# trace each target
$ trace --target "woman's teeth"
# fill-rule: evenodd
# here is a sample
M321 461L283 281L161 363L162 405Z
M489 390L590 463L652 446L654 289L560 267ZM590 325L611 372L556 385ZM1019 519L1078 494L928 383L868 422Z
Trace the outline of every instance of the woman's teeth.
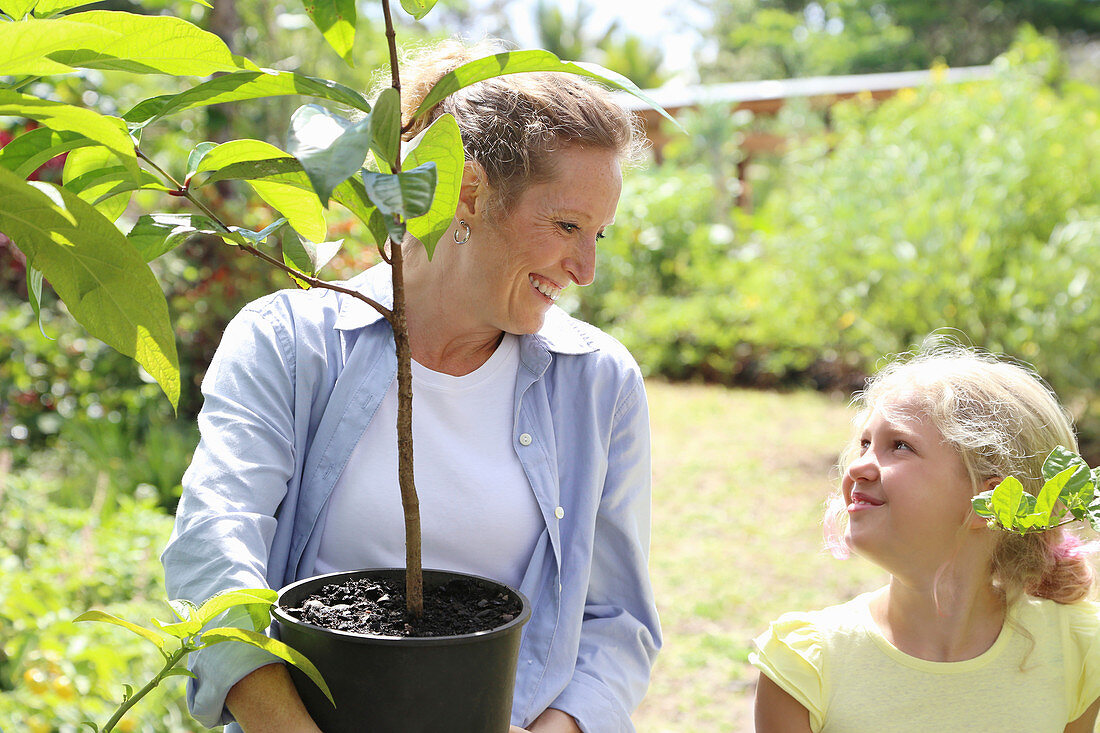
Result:
M529 280L536 289L551 300L556 301L560 295L561 289L550 283L543 282L533 276L529 276Z

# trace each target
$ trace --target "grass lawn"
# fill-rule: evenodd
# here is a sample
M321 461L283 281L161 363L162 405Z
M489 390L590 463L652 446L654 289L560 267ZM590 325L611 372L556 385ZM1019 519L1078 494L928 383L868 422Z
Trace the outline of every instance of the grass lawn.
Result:
M752 731L752 702L757 672L746 660L751 640L783 611L814 609L842 601L883 584L887 575L862 559L837 560L823 550L820 526L823 503L833 484L835 458L849 436L851 413L845 399L808 392L780 393L649 382L653 448L653 520L651 571L665 636L649 693L633 718L640 733L736 733Z
M651 568L665 635L665 647L659 657L648 696L633 718L643 733L695 731L751 731L755 670L746 660L751 640L782 612L830 605L882 584L885 574L862 560L837 561L822 549L820 526L823 502L830 489L836 457L848 436L851 413L844 399L809 392L779 393L653 382L649 384L653 449L653 524Z

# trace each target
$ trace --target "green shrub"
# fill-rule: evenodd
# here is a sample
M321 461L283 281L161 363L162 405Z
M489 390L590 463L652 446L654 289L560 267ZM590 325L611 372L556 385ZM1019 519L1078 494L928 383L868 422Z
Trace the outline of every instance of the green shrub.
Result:
M625 188L616 232L601 254L597 285L586 294L582 312L620 336L651 373L768 385L802 382L850 387L884 354L907 350L934 330L953 329L977 345L1033 362L1088 423L1095 412L1088 409L1100 376L1100 305L1096 253L1100 247L1100 91L1060 79L1058 51L1034 33L1027 34L998 62L995 80L965 85L933 84L877 105L858 99L833 107L833 130L790 152L765 202L754 216L718 218L707 206L708 180L700 171L653 168Z
M74 625L71 620L90 607L103 608L118 615L139 620L164 615L162 570L157 558L170 533L172 520L150 502L121 497L114 512L103 516L94 509L61 508L48 502L44 483L25 473L10 475L0 490L0 629L0 717L13 731L74 732L84 719L102 721L119 703L126 683L140 683L154 674L164 662L148 643L123 630L101 625ZM203 730L187 713L184 700L185 687L181 679L156 690L154 702L138 708L122 730L174 733Z

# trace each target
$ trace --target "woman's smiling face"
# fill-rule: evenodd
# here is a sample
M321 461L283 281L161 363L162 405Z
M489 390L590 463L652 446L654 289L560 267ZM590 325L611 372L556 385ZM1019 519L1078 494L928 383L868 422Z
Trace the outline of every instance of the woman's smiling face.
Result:
M618 155L613 151L573 146L555 153L555 174L550 180L528 186L498 219L486 215L484 208L471 225L475 233L463 250L459 286L468 290L468 301L479 326L517 334L534 333L541 328L545 314L569 284L589 285L594 279L596 245L606 227L612 223L622 187Z

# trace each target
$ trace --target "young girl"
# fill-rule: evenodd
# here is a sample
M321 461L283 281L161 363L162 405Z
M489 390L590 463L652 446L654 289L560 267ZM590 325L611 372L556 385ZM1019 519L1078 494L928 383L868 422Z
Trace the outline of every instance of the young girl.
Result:
M1061 527L1024 536L991 528L971 510L971 497L1013 474L1034 494L1041 488L1043 459L1058 445L1077 450L1068 414L1034 373L968 349L940 347L892 364L872 379L858 399L857 428L825 526L838 545L853 550L890 573L889 585L841 605L814 612L784 614L756 642L750 661L761 670L756 696L756 733L841 732L961 732L1092 733L1100 702L1100 605L1086 600L1093 587L1093 570L1079 541Z

